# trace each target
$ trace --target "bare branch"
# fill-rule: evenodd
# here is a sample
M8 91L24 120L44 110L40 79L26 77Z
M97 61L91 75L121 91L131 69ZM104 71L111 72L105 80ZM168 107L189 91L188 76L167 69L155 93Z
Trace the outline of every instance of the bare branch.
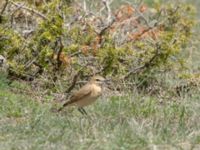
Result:
M60 36L56 42L59 47L59 49L57 55L57 69L59 69L62 63L61 59L60 61L60 56L62 52L64 47L62 41L61 37Z
M138 73L144 70L145 69L149 68L151 66L156 65L152 62L159 56L159 52L160 46L158 45L157 44L155 53L150 60L143 65L140 66L129 71L126 75L121 78L122 79L126 79L131 75Z
M107 21L110 22L111 20L112 14L110 6L111 2L110 2L107 0L102 0L103 4L104 4L106 9L107 9L108 16L107 17Z
M80 75L82 70L79 70L76 74L75 76L74 74L73 80L71 84L67 90L66 89L65 93L70 93L71 91L75 86L77 82L78 78Z
M6 0L6 3L4 5L2 10L0 14L2 15L4 12L8 4L8 0Z
M47 20L48 18L43 14L37 11L32 8L31 8L24 6L18 4L10 0L8 0L10 3L17 7L19 7L23 9L33 13L42 18L43 19Z
M139 6L138 4L137 7L130 2L126 0L123 0L124 2L132 6L139 16L140 17L144 20L147 26L150 27L150 25L148 19L143 15L144 14L140 12L138 8L140 8L141 4L142 6L142 1L139 2Z
M87 11L87 7L86 0L84 0L83 3L83 8L86 13Z

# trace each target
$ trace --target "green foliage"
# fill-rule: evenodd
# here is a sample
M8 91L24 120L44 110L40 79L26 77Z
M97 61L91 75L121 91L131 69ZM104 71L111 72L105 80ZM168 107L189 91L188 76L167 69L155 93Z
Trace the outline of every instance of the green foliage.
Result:
M18 54L20 50L21 43L23 43L23 41L19 34L17 34L12 30L6 29L2 26L0 26L0 53L7 52L9 57L13 58L15 54Z
M16 72L16 74L23 74L24 72L24 51L25 51L23 43L25 43L25 41L20 35L16 33L11 29L6 28L3 26L1 26L0 29L0 54L3 54L6 58L7 56L7 62L9 66L10 69Z
M135 40L130 40L119 46L113 35L115 31L105 30L103 34L99 35L91 24L91 18L85 18L86 22L83 20L73 22L74 13L78 10L69 6L67 1L59 0L55 1L49 1L44 5L40 5L38 10L45 14L47 19L37 21L38 25L33 35L27 39L23 39L23 37L16 33L11 29L0 28L0 53L6 53L10 66L17 74L26 75L30 75L37 74L38 68L43 70L45 75L54 80L54 83L57 79L61 80L70 76L70 73L79 71L82 66L86 66L82 71L84 75L90 75L99 72L99 67L103 70L99 73L105 76L110 75L114 77L120 78L130 73L129 78L132 79L137 76L137 81L146 81L143 83L148 84L148 80L152 80L157 72L161 70L173 69L173 66L178 64L182 67L185 59L182 54L184 49L187 47L192 35L192 29L194 25L194 10L193 6L186 4L177 4L173 3L162 5L157 2L156 9L157 13L149 17L157 19L159 25L155 26L155 33L156 38L152 38L149 32L147 32L147 37L136 38ZM142 69L138 69L136 73L131 73L130 71L138 67ZM70 28L66 28L67 22L69 20ZM59 58L61 53L63 58Z

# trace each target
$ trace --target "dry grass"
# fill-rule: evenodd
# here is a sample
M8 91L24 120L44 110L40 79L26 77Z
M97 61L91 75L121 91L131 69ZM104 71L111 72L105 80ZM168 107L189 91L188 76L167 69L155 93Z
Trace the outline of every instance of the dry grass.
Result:
M29 85L15 82L9 88L7 85L5 80L1 79L0 94L0 146L2 150L15 149L80 149L151 149L198 149L200 142L200 116L200 103L199 105L200 93L194 91L190 94L186 94L180 97L175 96L170 99L163 99L162 102L156 97L137 93L137 91L132 91L135 93L122 96L115 96L100 99L96 104L87 108L89 115L85 116L81 115L76 109L68 109L59 114L51 112L51 108L55 107L50 97L43 103L36 101L26 94L21 93L17 94L12 92L12 89L20 88L25 90L28 89Z

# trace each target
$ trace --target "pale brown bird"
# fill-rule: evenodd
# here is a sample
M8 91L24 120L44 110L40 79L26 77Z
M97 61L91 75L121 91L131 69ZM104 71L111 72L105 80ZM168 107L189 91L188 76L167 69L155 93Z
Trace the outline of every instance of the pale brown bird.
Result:
M79 111L83 114L87 114L83 107L91 104L96 101L98 97L102 94L102 84L107 81L106 79L98 75L97 76L93 76L88 83L84 85L84 86L74 93L72 95L69 100L65 103L63 105L58 111L61 111L64 107L69 106L77 106Z
M4 66L2 65L6 63L6 59L1 55L0 56L0 67Z

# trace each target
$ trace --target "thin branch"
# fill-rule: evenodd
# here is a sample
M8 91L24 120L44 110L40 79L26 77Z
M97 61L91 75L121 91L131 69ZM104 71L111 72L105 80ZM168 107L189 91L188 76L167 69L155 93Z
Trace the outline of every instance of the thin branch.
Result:
M83 9L86 13L87 11L87 7L86 0L84 0L83 3Z
M34 74L33 76L34 78L38 75L41 75L44 71L43 66L35 62L33 64L39 68Z
M0 14L2 15L4 12L8 4L8 0L6 0L6 3L4 5L2 10Z
M106 9L107 9L108 16L107 17L107 21L109 22L113 20L111 20L112 14L110 6L111 2L110 2L107 0L102 0L103 4L104 4Z
M20 79L26 81L33 81L34 79L34 77L30 75L26 74L20 74L16 72L16 71L11 68L9 68L8 71L8 78L13 79L11 80L16 79Z
M10 22L11 20L11 28L13 26L14 16L14 14L25 4L21 4L17 6L17 8L12 11L11 17Z
M156 46L157 48L155 53L150 60L143 65L140 66L129 71L126 75L121 78L122 79L126 79L131 75L138 73L142 71L146 68L150 68L148 67L155 65L153 62L159 55L158 51L159 53L159 47L160 49L159 45Z
M60 61L60 56L64 47L62 41L61 37L59 37L58 41L57 39L57 43L59 46L59 50L57 56L57 69L59 69L62 63L61 59Z
M33 63L34 65L34 63L37 59L37 57L35 57L35 58L27 62L24 68L25 68L25 70L29 68Z
M74 76L71 84L67 90L66 89L65 93L70 93L73 88L74 88L77 83L77 81L79 77L83 72L82 72L84 68L88 66L90 64L88 63L86 64L80 68L76 74ZM89 77L93 75L86 75L88 76L83 76L85 77ZM80 82L79 81L79 83L80 83Z
M78 51L71 54L70 53L70 57L73 57L78 55L82 53L80 50Z
M95 32L99 34L98 35L102 36L108 28L112 26L112 25L115 21L115 19L111 19L113 20L106 25L99 31L97 31Z
M142 13L138 10L138 7L139 7L141 6L142 2L143 1L138 2L140 3L137 8L136 6L134 5L130 2L126 0L123 0L124 2L132 6L138 14L145 22L148 27L151 27L148 20L143 14L144 13Z
M26 7L27 6L22 6L10 0L8 0L10 3L17 7L19 7L23 9L33 13L42 18L43 19L47 20L48 18L43 14L37 11L32 8Z
M53 81L56 82L58 78L57 79L57 74L56 74L59 70L60 72L60 68L62 64L62 61L60 59L61 54L64 46L63 46L61 37L60 37L56 40L55 45L55 49L54 47L57 58L56 56L56 63L53 62L53 67L54 65L53 72Z
M71 84L67 90L66 89L65 93L70 93L71 91L75 86L77 82L78 78L80 75L82 71L83 70L79 70L75 76L74 75L73 80Z

